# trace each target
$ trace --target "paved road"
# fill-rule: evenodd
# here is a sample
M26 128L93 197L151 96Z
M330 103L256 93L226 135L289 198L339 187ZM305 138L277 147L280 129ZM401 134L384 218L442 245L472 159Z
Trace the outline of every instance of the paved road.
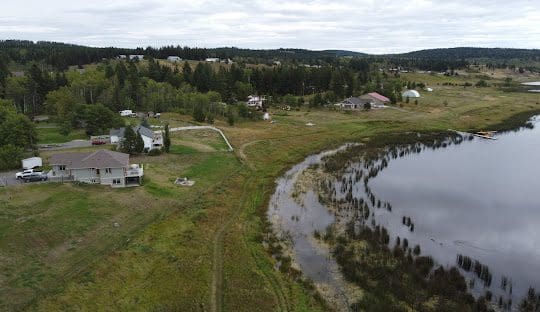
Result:
M16 170L12 171L10 171L0 172L0 186L8 186L21 183L21 181L17 180L15 177L16 172L19 172Z

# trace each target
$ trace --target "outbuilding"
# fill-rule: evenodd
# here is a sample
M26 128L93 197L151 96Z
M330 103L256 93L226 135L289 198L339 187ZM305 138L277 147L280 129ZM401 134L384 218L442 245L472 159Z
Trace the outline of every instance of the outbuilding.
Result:
M415 90L407 90L403 92L402 95L403 98L419 98L420 96L419 92Z

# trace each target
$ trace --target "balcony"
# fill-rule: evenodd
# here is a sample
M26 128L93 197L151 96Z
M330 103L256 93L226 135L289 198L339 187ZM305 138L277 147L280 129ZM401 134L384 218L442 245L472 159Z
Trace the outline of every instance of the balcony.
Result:
M140 177L144 175L144 169L142 165L135 164L131 164L129 168L125 169L125 177Z

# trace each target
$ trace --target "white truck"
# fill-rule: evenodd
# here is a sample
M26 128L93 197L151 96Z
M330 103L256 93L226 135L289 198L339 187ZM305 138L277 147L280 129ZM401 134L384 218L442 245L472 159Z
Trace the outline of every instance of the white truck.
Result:
M23 171L17 172L16 174L16 178L19 179L23 179L30 176L35 173L37 173L41 174L42 170L40 169L42 166L42 159L39 157L30 157L32 158L23 159L22 161L22 165Z
M24 179L36 174L42 174L42 170L40 169L26 169L24 170L16 173L16 179Z

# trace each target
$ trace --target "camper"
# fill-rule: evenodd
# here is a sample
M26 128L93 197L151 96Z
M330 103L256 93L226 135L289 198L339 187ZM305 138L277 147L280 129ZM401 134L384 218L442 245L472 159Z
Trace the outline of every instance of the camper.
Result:
M42 158L38 157L30 157L32 158L23 159L22 162L22 168L25 169L32 169L38 167L42 167Z
M128 117L133 115L133 111L131 110L123 110L119 112L122 117Z

